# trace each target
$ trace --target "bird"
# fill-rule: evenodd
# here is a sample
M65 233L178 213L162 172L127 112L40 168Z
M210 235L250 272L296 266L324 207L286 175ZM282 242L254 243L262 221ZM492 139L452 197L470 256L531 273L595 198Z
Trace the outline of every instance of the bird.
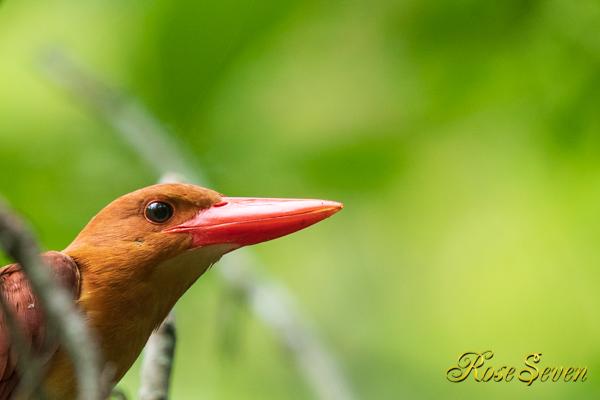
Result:
M63 251L49 251L41 254L41 258L62 286L67 289L97 340L104 365L111 365L114 372L113 382L118 382L137 359L152 332L161 324L180 297L192 286L194 282L224 255L239 248L271 240L300 230L331 216L343 208L341 203L325 200L228 197L209 189L189 184L165 183L139 189L116 199L98 213ZM45 393L51 400L71 400L77 397L76 377L66 350L57 343L47 343L43 305L38 301L19 264L11 264L0 269L0 292L23 331L23 336L34 354L44 349L43 359L47 367L43 382ZM19 356L2 315L0 321L0 400L10 399L18 387L19 379L16 362Z

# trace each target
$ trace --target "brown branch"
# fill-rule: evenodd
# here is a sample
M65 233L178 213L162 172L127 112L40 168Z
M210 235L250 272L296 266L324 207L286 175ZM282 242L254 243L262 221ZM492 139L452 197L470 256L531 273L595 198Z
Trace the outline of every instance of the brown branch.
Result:
M293 294L282 283L259 277L260 264L250 249L244 248L224 257L216 269L228 286L242 293L250 308L261 321L275 331L281 344L290 350L298 368L318 398L324 400L353 400L359 398L350 382L346 377L333 354L323 343L307 322L308 318L299 308ZM175 172L193 184L208 185L207 179L201 174L199 166L195 165L194 158L171 137L161 123L143 104L111 88L95 78L83 68L76 64L62 52L54 50L45 58L44 71L52 81L72 95L80 103L84 103L112 127L148 165L152 166L159 176Z
M55 333L68 353L74 366L79 390L78 400L101 400L100 372L95 342L92 338L83 318L65 289L56 282L50 272L40 260L37 242L11 210L7 203L0 198L0 245L11 258L20 264L30 283L43 304L47 315L47 322L51 331Z
M168 395L176 341L175 318L174 311L172 310L157 331L152 334L146 345L142 362L140 382L139 400L168 400Z

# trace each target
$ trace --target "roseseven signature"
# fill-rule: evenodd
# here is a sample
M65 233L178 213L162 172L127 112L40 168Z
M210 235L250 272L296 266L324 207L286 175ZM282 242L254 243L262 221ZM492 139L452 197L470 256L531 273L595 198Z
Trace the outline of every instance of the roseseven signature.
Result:
M458 358L458 365L448 369L446 375L448 380L456 383L465 381L472 371L476 382L487 382L493 379L496 383L504 380L509 383L514 377L515 367L508 367L504 365L494 371L494 367L488 365L485 369L481 370L485 362L493 357L493 351L489 350L480 353L469 351L461 354ZM529 386L539 378L541 382L546 382L550 377L553 382L559 381L562 375L565 382L576 382L579 378L581 382L586 380L587 367L568 367L563 370L563 367L544 367L541 371L536 365L540 360L541 353L530 353L525 358L525 363L527 367L523 369L517 374L520 381L524 382Z

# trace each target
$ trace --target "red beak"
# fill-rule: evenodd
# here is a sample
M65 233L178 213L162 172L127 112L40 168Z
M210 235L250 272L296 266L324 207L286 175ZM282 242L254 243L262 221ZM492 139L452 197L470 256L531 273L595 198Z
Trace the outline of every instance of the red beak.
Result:
M180 225L163 230L163 233L189 233L192 237L191 248L216 244L235 244L240 247L259 243L278 238L305 228L329 217L343 208L343 204L331 201L307 199L250 198L222 197L222 201L200 212L193 218Z

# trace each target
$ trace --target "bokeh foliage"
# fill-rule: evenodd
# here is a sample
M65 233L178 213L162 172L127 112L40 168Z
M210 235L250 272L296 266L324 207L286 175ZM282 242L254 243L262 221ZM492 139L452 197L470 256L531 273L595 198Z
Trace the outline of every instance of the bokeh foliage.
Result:
M63 249L96 212L119 195L153 183L158 178L103 123L47 81L38 59L48 45L64 47L102 78L143 100L185 146L190 147L219 191L228 195L331 198L346 203L342 213L311 229L255 248L272 274L286 283L300 298L365 399L437 398L589 398L600 391L600 290L600 40L600 4L594 1L459 0L445 1L306 1L288 2L237 0L218 2L171 0L140 1L4 0L0 14L0 192L29 219L47 249ZM175 399L306 399L312 396L271 334L242 307L232 303L210 271L178 304L180 338L173 392ZM521 370L526 353L543 352L541 365L587 365L589 377L585 383L475 383L449 384L444 375L464 350L495 350L492 365L510 364ZM134 368L121 385L130 395L136 392L137 372Z

